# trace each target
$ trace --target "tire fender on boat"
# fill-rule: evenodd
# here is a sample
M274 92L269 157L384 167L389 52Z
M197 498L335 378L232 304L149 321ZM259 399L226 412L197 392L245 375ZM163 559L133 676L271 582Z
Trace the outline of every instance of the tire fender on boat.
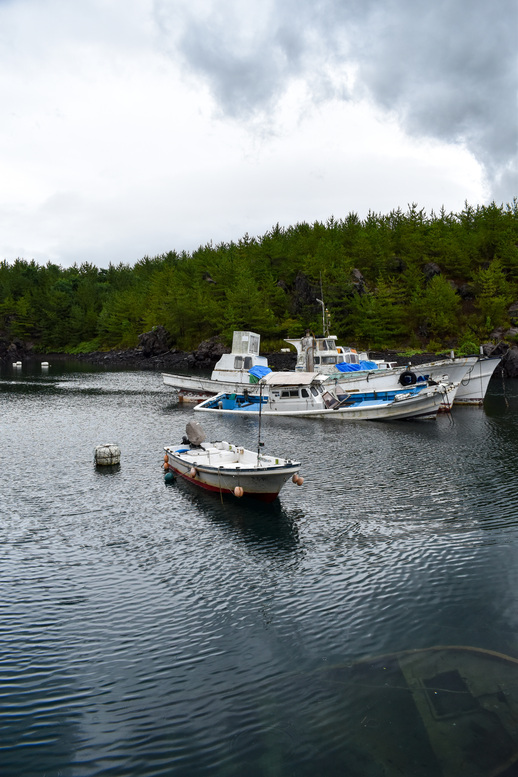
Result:
M403 386L415 385L417 381L417 377L415 373L409 370L405 370L407 371L402 372L399 378L399 383Z

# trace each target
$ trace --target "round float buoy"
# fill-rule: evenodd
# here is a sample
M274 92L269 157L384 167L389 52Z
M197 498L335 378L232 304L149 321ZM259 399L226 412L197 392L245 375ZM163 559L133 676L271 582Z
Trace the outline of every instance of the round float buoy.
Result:
M298 478L298 474L296 472L292 477L292 481L293 483L297 483Z
M236 486L234 490L234 495L239 498L243 496L244 492L243 488L240 486Z
M95 464L99 466L109 466L119 464L121 453L120 448L115 444L105 444L96 447L94 455Z
M165 464L167 464L169 461L169 457L167 453L166 453L163 458Z
M298 476L296 482L297 485L300 486L304 483L304 478L300 476Z
M174 475L171 471L167 471L164 476L164 479L165 483L170 483L174 481Z
M195 468L193 467L192 467L189 472L189 476L193 478L196 477L197 473Z

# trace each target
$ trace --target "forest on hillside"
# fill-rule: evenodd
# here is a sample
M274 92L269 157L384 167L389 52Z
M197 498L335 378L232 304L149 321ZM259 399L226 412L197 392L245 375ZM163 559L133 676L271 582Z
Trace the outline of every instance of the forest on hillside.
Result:
M237 242L204 246L191 253L173 251L153 258L145 257L134 265L118 264L102 270L86 262L66 269L50 262L43 266L24 259L0 263L0 338L9 341L18 339L43 352L85 352L136 347L139 335L161 324L169 332L171 349L194 350L202 340L219 334L230 345L232 330L252 330L261 334L263 351L278 349L285 337L300 337L308 327L316 333L322 332L323 299L329 312L332 332L345 344L365 349L422 349L435 352L454 347L460 352L474 352L480 343L496 338L514 340L512 308L518 297L518 200L509 205L465 206L461 213L427 213L415 205L383 215L371 213L362 221L354 212L343 218L282 228L278 225L259 238L246 235Z

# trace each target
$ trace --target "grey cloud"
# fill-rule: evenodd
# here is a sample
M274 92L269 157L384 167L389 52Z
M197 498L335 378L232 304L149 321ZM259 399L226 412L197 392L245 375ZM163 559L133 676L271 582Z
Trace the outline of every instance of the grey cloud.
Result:
M262 5L262 13L258 14L264 22L254 27L253 17L243 13L238 19L233 13L231 3L215 3L210 11L201 18L193 10L159 0L156 4L160 25L168 37L174 39L173 51L179 53L188 67L206 80L222 111L227 115L238 118L248 118L260 111L268 110L271 104L284 90L289 79L293 76L304 71L311 46L306 31L295 19L287 25L284 14L270 13Z
M445 1L433 3L413 2L394 2L386 7L385 12L373 20L367 54L360 63L363 82L376 101L385 108L398 111L407 129L415 134L432 136L449 141L463 141L485 167L494 185L514 157L516 163L518 133L516 32L518 28L518 10L514 0L501 0L493 5L477 0L468 3ZM518 193L516 179L514 185L514 194Z
M518 7L515 0L469 0L368 0L273 0L269 5L257 0L238 5L219 0L202 16L195 9L173 0L154 0L157 17L169 36L175 36L175 46L188 68L205 79L222 111L233 118L247 119L255 114L269 113L293 77L303 77L312 87L315 100L329 95L326 66L355 64L357 76L354 97L367 96L386 111L396 112L407 132L451 142L463 142L484 166L495 197L509 201L518 193L517 141L518 137L516 32L518 28ZM351 98L350 92L335 86L334 97Z

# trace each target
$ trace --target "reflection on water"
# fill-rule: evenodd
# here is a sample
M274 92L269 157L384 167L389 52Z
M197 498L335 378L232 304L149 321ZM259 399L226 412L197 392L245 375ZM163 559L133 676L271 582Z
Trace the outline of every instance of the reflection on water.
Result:
M295 551L299 545L297 523L305 517L301 509L295 508L288 511L282 504L282 497L267 505L252 499L238 500L230 494L210 494L178 477L170 484L165 485L166 489L177 489L188 502L203 514L205 518L229 533L230 537L237 537L250 544L251 550L282 551Z
M302 460L303 488L287 483L273 505L206 493L181 480L166 486L161 469L164 445L180 442L194 409L176 404L156 373L82 371L52 364L47 375L2 373L0 384L2 411L0 553L2 616L0 623L0 693L4 715L0 738L1 777L20 775L209 775L341 775L426 777L510 775L517 742L505 719L515 721L516 664L507 664L511 677L483 690L492 673L461 663L429 665L419 675L416 656L436 645L462 645L518 657L518 517L513 498L518 435L518 386L495 382L484 408L454 408L451 421L378 424L263 418L265 450ZM209 439L225 439L253 449L257 441L257 418L212 418L203 424ZM456 713L469 716L466 733L478 731L473 772L459 770ZM122 451L118 467L94 467L94 448L115 441ZM449 747L438 748L438 735Z

